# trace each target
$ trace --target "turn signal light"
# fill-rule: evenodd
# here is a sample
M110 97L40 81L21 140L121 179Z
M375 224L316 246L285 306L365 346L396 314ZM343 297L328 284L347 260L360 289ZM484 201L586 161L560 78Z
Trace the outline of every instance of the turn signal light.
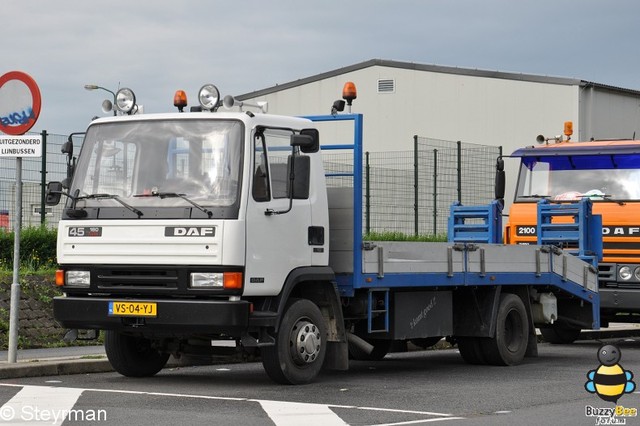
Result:
M224 282L223 287L226 289L242 289L243 283L243 274L240 272L225 272L223 280Z
M62 270L56 270L55 275L55 285L58 286L64 286L64 271Z

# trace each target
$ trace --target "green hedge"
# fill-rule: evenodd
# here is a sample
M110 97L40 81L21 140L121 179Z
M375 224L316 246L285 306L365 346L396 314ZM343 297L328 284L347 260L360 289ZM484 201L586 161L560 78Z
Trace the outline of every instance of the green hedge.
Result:
M32 271L46 269L52 269L56 267L56 242L57 230L48 228L44 227L29 227L21 229L20 254L20 268ZM0 229L0 270L13 270L14 234Z

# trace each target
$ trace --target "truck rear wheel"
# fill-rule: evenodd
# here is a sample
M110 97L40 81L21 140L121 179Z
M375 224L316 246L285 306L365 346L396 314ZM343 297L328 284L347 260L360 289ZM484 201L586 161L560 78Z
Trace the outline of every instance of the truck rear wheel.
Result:
M572 343L580 337L581 329L577 328L573 328L565 326L559 326L556 324L550 327L541 327L540 331L545 341L554 344L568 344Z
M523 302L517 295L505 293L500 296L500 303L497 314L496 323L496 334L494 338L485 338L481 339L484 356L488 364L495 365L516 365L522 362L527 348L528 341L529 323L525 307Z
M325 358L327 333L324 319L318 307L311 301L304 299L297 299L289 302L281 321L275 344L261 349L263 366L268 376L275 381L282 384L304 384L313 381L320 371Z
M482 365L487 364L484 353L483 345L481 339L485 339L487 338L475 337L457 337L456 339L460 353L465 362L476 365Z
M151 340L140 337L126 335L116 331L108 330L105 334L105 350L110 363L117 372L128 377L143 377L152 376L159 372L165 365L170 355L167 353L163 353L154 348Z

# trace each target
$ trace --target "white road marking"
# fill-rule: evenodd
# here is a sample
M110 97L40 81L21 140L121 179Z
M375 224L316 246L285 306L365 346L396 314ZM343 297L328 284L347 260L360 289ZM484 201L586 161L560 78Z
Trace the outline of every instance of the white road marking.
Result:
M31 386L23 386L19 392L5 404L0 408L1 420L10 424L41 424L46 423L52 425L61 425L65 420L81 395L84 389L57 387Z
M344 421L331 410L328 405L300 403L273 401L258 400L263 409L274 423L279 426L297 426L301 424L308 426L348 425Z
M16 384L4 384L0 383L0 387L19 387L23 389L0 409L0 420L7 420L3 416L10 412L20 413L22 409L20 404L26 404L41 410L49 410L52 414L47 424L61 425L63 418L58 422L52 423L54 413L64 413L64 410L72 410L79 397L85 392L93 392L142 395L209 400L248 402L258 402L276 426L286 426L296 424L330 426L347 424L330 408L350 409L430 416L430 418L394 423L378 424L374 426L395 426L417 424L451 420L461 420L465 417L458 417L451 414L426 411L393 409L377 407L366 407L331 404L304 403L243 398L173 393L90 388L82 389L60 387L28 386ZM24 424L43 424L41 423L20 423Z

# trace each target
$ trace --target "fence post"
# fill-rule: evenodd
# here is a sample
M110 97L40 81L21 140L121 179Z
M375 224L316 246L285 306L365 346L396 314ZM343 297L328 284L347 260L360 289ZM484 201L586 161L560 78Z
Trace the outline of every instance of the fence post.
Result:
M368 150L365 154L365 230L366 234L370 234L370 171L369 154Z
M419 193L419 182L418 159L418 136L414 134L414 230L415 236L419 236L419 199L418 201Z
M41 133L42 139L41 178L40 211L40 220L41 226L45 224L46 215L45 200L46 185L47 163L47 131L43 130Z
M457 191L458 197L457 199L458 203L462 203L462 164L461 141L457 141Z
M433 168L434 172L433 177L433 234L436 235L437 233L437 175L437 155L438 149L433 149L434 156L433 161Z

